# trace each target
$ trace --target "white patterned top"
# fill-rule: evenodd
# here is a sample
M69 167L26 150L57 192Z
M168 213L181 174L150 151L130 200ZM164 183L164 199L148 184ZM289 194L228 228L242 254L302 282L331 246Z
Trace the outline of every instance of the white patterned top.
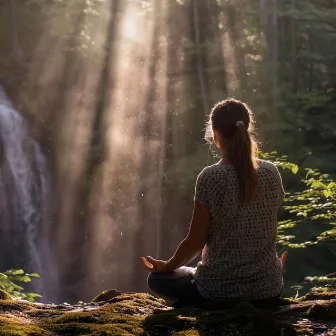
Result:
M198 289L202 296L208 299L218 301L228 299L236 299L255 300L275 297L281 293L283 286L283 280L281 263L276 254L277 220L277 211L284 197L284 192L281 177L277 168L273 163L258 159L258 190L255 198L250 204L242 204L239 200L239 186L237 177L233 166L216 164L205 168L198 176L195 191L195 199L208 208L211 215L210 231L207 243L202 252L202 260L196 268L195 278Z

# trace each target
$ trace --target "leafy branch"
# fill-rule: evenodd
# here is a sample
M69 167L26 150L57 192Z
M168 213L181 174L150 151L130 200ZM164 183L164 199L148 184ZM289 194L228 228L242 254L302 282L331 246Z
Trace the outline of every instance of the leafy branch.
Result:
M31 278L36 278L40 276L36 273L29 274L24 272L22 269L14 270L16 269L12 269L7 271L0 274L0 288L9 294L12 298L21 299L27 300L31 302L34 302L36 298L41 298L41 295L35 293L25 292L25 288L16 283L27 283L31 282Z
M289 170L300 177L304 187L302 191L295 192L291 194L286 194L284 209L290 214L295 214L294 218L285 220L279 222L278 242L282 245L286 245L293 248L302 248L316 244L320 241L331 240L336 240L336 228L324 230L314 241L308 241L300 243L293 243L294 235L286 235L286 230L294 228L296 226L309 223L314 221L323 224L336 225L336 182L330 178L328 174L322 174L318 169L305 168L305 175L301 176L297 165L287 161L287 156L276 157L277 151L269 153L261 153L261 157L272 161L280 168Z

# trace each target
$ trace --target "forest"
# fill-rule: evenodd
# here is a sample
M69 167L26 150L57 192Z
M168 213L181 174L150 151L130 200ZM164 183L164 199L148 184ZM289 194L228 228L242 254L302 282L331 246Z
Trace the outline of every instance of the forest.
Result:
M0 0L0 273L13 279L20 279L22 269L34 278L29 290L42 295L44 302L75 302L89 300L104 289L115 288L123 292L147 292L146 273L141 264L140 256L150 255L167 260L187 233L192 212L195 182L202 169L218 160L218 152L204 140L205 124L213 104L228 97L234 97L248 103L255 114L261 157L275 162L281 172L287 198L279 213L278 252L289 251L283 296L292 297L305 294L312 288L322 291L336 285L329 274L336 271L336 4L334 0L63 0Z

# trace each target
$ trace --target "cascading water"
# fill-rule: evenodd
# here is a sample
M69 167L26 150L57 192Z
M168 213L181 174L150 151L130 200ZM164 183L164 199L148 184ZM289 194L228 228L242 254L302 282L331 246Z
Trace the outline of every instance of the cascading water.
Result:
M46 160L38 144L31 135L28 122L17 112L0 85L0 256L0 271L12 268L23 268L27 271L41 273L41 279L36 287L30 288L48 297L48 291L43 285L46 281L47 266L51 266L47 231L45 227L48 223L48 213L49 175Z

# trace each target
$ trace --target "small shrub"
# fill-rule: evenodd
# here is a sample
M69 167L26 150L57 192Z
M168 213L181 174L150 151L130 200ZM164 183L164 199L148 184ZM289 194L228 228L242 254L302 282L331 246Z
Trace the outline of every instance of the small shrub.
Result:
M36 273L28 274L21 269L17 270L12 269L7 271L0 274L0 290L8 294L9 298L13 298L24 299L29 301L34 302L36 298L41 298L42 296L38 294L34 293L26 292L24 288L17 283L27 283L31 282L31 278L40 276Z

